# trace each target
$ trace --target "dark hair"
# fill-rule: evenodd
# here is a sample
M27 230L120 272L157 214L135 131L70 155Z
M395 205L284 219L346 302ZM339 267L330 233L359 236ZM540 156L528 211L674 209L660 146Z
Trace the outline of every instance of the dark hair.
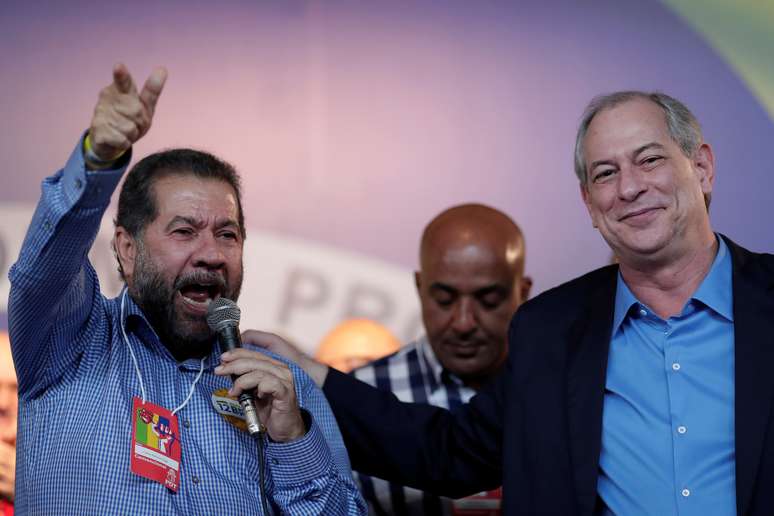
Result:
M221 180L229 184L235 190L238 212L238 224L243 240L246 236L241 199L241 187L239 175L232 165L207 152L185 148L177 148L151 154L135 164L127 175L120 191L117 212L114 222L116 227L122 226L132 238L141 237L144 230L158 215L158 209L152 187L159 179L173 175L190 176L207 179ZM123 278L123 272L119 259L118 268Z

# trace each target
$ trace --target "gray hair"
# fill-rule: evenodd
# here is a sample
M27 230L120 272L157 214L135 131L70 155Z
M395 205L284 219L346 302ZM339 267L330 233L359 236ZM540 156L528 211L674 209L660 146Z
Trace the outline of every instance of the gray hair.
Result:
M602 111L632 100L641 99L650 101L657 105L664 111L667 127L670 135L674 142L678 144L685 156L691 158L703 142L703 138L700 125L697 119L685 105L676 99L660 92L649 93L640 91L621 91L595 97L586 108L580 122L576 138L574 164L575 172L582 186L587 184L587 172L584 155L583 144L590 125L595 116Z

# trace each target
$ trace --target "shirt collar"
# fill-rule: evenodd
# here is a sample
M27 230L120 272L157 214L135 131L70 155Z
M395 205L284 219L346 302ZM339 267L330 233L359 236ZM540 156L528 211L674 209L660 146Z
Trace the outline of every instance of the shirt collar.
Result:
M133 300L129 294L125 286L119 297L119 307L123 305L121 311L122 319L121 323L126 333L127 339L132 332L142 344L144 346L166 358L172 361L177 361L163 344L142 310ZM200 359L196 358L191 358L179 364L183 369L199 371L200 366ZM218 346L213 345L206 364L218 364L220 361L220 352Z
M731 258L727 246L722 237L716 236L718 243L718 250L709 271L691 298L700 302L728 320L733 322L732 269ZM617 284L612 332L614 335L632 307L639 302L624 281L619 270L617 277Z
M734 321L733 311L732 266L730 253L722 237L716 236L718 243L718 250L710 270L692 297L707 306L730 322Z
M632 306L638 303L638 301L623 279L619 269L617 276L617 283L614 314L613 321L612 334L615 334L625 318L628 314Z

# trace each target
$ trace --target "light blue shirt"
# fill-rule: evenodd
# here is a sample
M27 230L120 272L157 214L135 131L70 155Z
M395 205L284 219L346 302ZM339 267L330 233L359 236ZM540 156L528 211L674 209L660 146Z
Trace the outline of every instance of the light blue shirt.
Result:
M259 458L255 441L230 423L215 409L213 395L232 384L230 380L212 373L220 354L216 346L203 363L194 358L178 363L160 341L138 307L129 298L123 310L120 299L106 299L100 292L97 276L87 257L105 209L124 170L86 172L79 143L64 169L43 182L43 193L17 262L10 270L9 325L20 394L15 506L18 514L42 515L95 514L233 515L262 514L259 492ZM321 391L299 367L290 363L298 403L312 415L311 427L306 436L289 443L267 442L265 487L269 505L275 506L275 513L298 515L333 515L366 514L366 506L356 487L336 421ZM158 483L131 473L132 398L141 396L140 376L150 402L171 410L179 405L180 485L176 493Z
M619 274L606 378L598 492L607 507L606 514L631 515L680 515L719 516L736 514L735 482L734 397L734 337L731 257L722 238L718 237L719 247L710 271L679 314L664 320L638 301Z

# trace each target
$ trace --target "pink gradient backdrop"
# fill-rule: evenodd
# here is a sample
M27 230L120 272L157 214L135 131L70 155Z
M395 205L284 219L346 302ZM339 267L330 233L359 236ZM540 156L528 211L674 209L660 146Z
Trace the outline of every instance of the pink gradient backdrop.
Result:
M539 2L244 2L24 2L7 0L0 7L0 52L2 67L0 202L35 202L41 179L60 166L89 120L98 89L109 82L112 63L122 59L141 81L155 64L165 64L171 73L151 133L135 148L138 156L168 146L190 146L208 149L233 162L244 175L248 228L304 239L380 259L410 270L416 263L416 245L423 225L437 212L454 203L479 200L505 210L522 225L528 241L528 268L539 292L608 261L609 251L588 221L571 168L575 126L584 104L595 94L622 88L661 89L687 101L704 123L708 140L715 144L719 175L713 210L716 227L753 249L774 250L774 237L769 227L774 180L767 151L774 139L774 126L730 68L695 34L659 3L603 1L587 5L569 1Z

